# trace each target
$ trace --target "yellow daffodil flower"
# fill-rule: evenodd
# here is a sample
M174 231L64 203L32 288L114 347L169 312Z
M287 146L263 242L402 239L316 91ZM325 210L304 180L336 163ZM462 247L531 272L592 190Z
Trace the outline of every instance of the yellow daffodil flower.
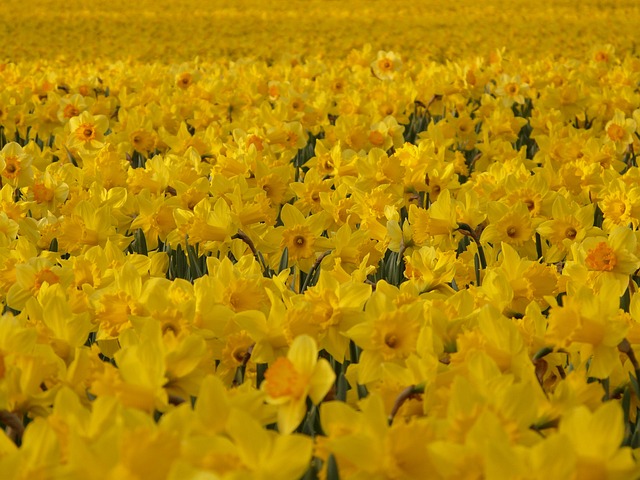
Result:
M306 405L307 396L316 405L320 403L333 385L335 379L335 375L330 365L326 359L317 359L318 353L316 343L310 336L300 335L294 340L286 357L279 357L270 365L265 374L265 379L261 387L266 394L266 402L277 406L278 410L277 422L279 431L284 434L293 432L303 420L307 410Z

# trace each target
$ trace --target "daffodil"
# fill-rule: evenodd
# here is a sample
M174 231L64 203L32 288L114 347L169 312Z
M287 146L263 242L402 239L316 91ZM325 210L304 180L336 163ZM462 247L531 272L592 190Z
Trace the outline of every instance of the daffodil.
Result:
M104 135L109 127L109 122L107 117L103 115L97 115L95 116L85 110L77 116L70 119L68 123L69 134L67 144L71 150L75 150L79 149L86 150L96 150L100 148L104 145Z
M635 476L638 472L638 467L633 459L630 447L620 446L624 435L624 427L621 408L617 402L606 402L592 412L586 407L581 405L561 419L558 431L559 435L568 440L568 446L574 453L576 458L575 473L577 477L600 476L612 478L623 478L628 475Z
M265 374L265 379L261 387L267 396L266 402L277 406L278 410L277 422L279 431L284 434L293 432L303 420L307 410L306 403L308 396L316 406L323 400L333 384L335 379L335 374L327 360L322 358L318 360L318 352L316 343L310 336L300 335L294 340L286 357L279 357L270 365Z
M525 100L525 95L528 93L529 85L523 81L519 76L511 77L505 74L504 74L499 77L499 82L495 90L495 94L501 99L504 106L511 107L514 103L519 104L523 104Z
M287 312L288 328L294 335L304 332L318 339L319 347L326 350L335 360L342 362L348 350L349 340L345 334L350 328L362 320L362 309L371 292L371 286L352 280L342 283L330 271L322 270L318 283L305 291L303 296L298 296L291 299L291 305Z
M604 127L606 135L605 140L614 143L618 152L623 152L629 144L633 142L633 135L636 129L636 122L631 118L626 118L625 113L620 110L616 110L612 119Z
M48 284L49 286L60 283L66 286L70 279L70 269L62 267L46 257L34 257L27 263L16 265L16 280L7 293L7 303L13 308L17 310L22 310L29 299L37 295L43 285Z
M192 244L198 244L203 251L213 251L222 247L223 243L228 242L231 236L237 232L236 226L231 217L231 211L226 201L222 197L213 204L208 198L204 198L194 207L193 211L179 208L174 209L173 214L177 229L168 234L167 241L173 245L184 244L186 234ZM181 235L182 231L186 233Z
M472 323L470 327L463 330L456 338L456 351L451 354L451 364L456 365L473 361L473 357L479 352L484 352L501 371L512 371L521 376L526 376L530 374L530 366L523 340L514 324L491 305L486 305L478 312L477 323Z
M435 467L434 458L428 450L435 437L434 427L423 419L416 419L406 422L394 422L390 427L381 396L373 395L362 402L360 412L351 407L332 402L322 405L321 410L322 425L328 437L322 438L320 444L323 452L328 452L334 455L340 474L344 474L350 478L420 478L426 468L432 471Z
M172 153L178 155L184 155L190 147L196 150L197 154L201 156L209 153L209 148L203 137L203 133L199 131L197 135L192 135L189 131L185 122L181 122L175 134L174 134L162 126L158 131L159 138L165 145L169 147Z
M310 212L315 214L321 212L322 208L320 200L320 194L329 192L333 184L332 179L324 179L318 170L312 169L307 172L303 182L293 182L289 185L298 198L293 205L304 215L308 215Z
M76 314L71 311L70 305L62 287L59 283L48 284L44 283L38 292L37 297L33 297L27 302L26 309L31 319L41 325L41 333L48 341L59 356L68 363L73 359L76 349L84 345L89 334L93 329L88 312Z
M572 248L573 260L566 263L563 274L569 275L569 285L578 285L582 284L592 287L597 292L607 284L614 287L611 291L619 297L622 296L629 284L629 276L640 267L640 259L635 255L637 241L634 232L625 227L620 226L612 229L608 237L596 236L586 238L581 244L574 244Z
M167 199L161 196L153 197L148 190L143 190L140 194L136 196L136 200L139 206L139 214L133 221L131 225L131 229L142 229L149 249L157 248L158 240L162 241L166 241L167 236L172 230L176 228L176 224L173 214L173 210L178 206L178 201L172 197Z
M428 209L422 208L412 205L409 208L409 220L411 225L413 236L413 240L419 245L428 245L433 237L440 238L448 238L458 226L456 218L456 202L452 198L448 190L439 191L438 199L433 202Z
M558 348L579 349L582 357L586 359L593 355L589 367L589 375L598 378L605 378L609 376L619 361L618 346L625 336L630 327L627 317L619 307L619 298L616 285L612 282L602 285L599 295L595 295L591 289L583 287L565 297L562 306L553 306L549 315L548 328L545 337L547 341Z
M503 242L516 246L520 249L527 245L531 245L536 226L536 222L531 216L524 202L519 202L510 208L505 204L498 202L492 202L487 206L488 212L489 225L483 231L480 239L481 243L487 242L496 244Z
M150 412L156 410L163 411L168 407L168 394L164 387L169 381L168 373L166 369L165 359L160 327L156 321L146 321L139 334L131 328L119 336L119 342L122 348L113 354L118 366L117 370L110 364L105 364L100 372L94 376L90 389L93 395L99 396L114 396L126 405L143 411Z
M236 312L251 310L256 310L268 312L268 298L265 290L271 286L264 277L259 264L252 255L243 255L234 265L227 257L220 261L212 258L208 265L209 275L202 281L207 283L212 298L215 302L225 306Z
M506 314L518 313L523 314L529 302L534 301L544 307L548 305L545 298L558 293L559 276L554 266L543 265L534 261L520 258L515 249L505 242L501 244L502 260L499 266L490 266L487 270L482 283L481 291L489 297L493 305L502 307Z
M375 270L383 255L381 247L381 243L371 238L369 234L363 229L352 230L348 224L344 224L338 230L333 238L335 248L331 252L323 263L330 266L332 262L339 261L341 267L350 273L355 270L361 267L363 260L369 270Z
M17 142L8 142L0 151L0 174L3 181L14 187L24 187L33 183L33 171L32 166L33 158Z
M59 205L65 202L68 197L69 192L69 188L67 184L54 177L51 173L46 172L35 177L33 185L29 189L28 197L36 204L32 208L32 212L39 218L48 211L57 211Z
M298 478L307 470L312 454L312 441L309 437L296 434L286 435L281 431L282 435L261 428L260 424L243 412L236 410L231 411L227 425L227 432L237 446L240 458L253 478L266 480L275 479L289 479Z
M281 233L282 237L280 245L282 249L287 248L289 260L293 264L297 263L300 267L302 271L308 272L315 259L317 252L329 250L331 243L327 238L321 236L326 220L324 212L310 215L306 217L295 207L289 204L285 204L282 208L280 216L284 226Z
M313 168L318 171L321 175L335 177L339 178L351 176L356 176L358 172L353 161L356 159L356 152L343 149L338 143L330 148L329 143L322 140L317 140L315 147L315 156L310 159L306 164L309 168Z
M266 290L266 292L271 304L268 316L260 311L254 310L249 310L235 314L232 318L232 321L248 333L255 343L252 350L251 359L257 363L272 363L278 357L284 355L289 344L287 340L286 323L286 308L284 303L272 290Z
M446 293L451 291L449 284L455 275L455 257L454 252L450 251L446 253L432 247L423 247L414 251L411 256L405 256L405 268L404 275L412 282L416 284L418 290L422 292L438 291Z
M372 71L376 77L382 80L388 81L393 79L396 72L400 70L402 63L401 59L398 55L391 51L386 52L384 51L379 51L376 59L371 65Z
M640 204L640 190L636 187L631 187L625 184L621 177L608 184L599 204L604 216L603 226L605 230L610 230L616 226L632 226L635 230L640 222L639 214Z
M417 343L424 320L422 312L423 305L419 302L415 302L400 306L393 305L393 300L381 292L375 291L365 307L365 320L350 329L345 334L363 349L358 366L358 382L363 385L380 378L382 365L386 362L403 364L409 356L417 351Z
M549 263L553 263L562 260L570 250L572 245L581 241L588 236L592 236L598 234L598 229L593 227L594 205L589 205L581 206L575 202L571 202L563 196L557 196L552 205L552 218L543 222L537 227L537 231L543 239L548 240L552 245L545 254L545 260Z
M291 198L292 194L289 186L291 182L292 170L291 165L286 165L269 168L264 162L257 160L255 171L255 183L258 188L262 189L271 203L271 207L278 207Z

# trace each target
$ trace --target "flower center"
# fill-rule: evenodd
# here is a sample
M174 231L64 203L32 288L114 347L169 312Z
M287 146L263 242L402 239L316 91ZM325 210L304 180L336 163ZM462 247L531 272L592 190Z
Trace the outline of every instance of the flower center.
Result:
M3 173L4 176L8 178L13 178L17 177L20 171L20 164L18 158L14 156L8 156L5 160L6 164Z
M615 252L612 248L608 246L606 242L599 242L595 248L591 249L588 253L585 261L587 266L592 270L601 271L612 271L617 263Z
M607 53L600 51L598 51L595 56L595 60L598 62L604 62L608 61L608 57Z
M574 240L577 235L577 232L575 228L571 227L570 227L565 230L565 237L571 240Z
M293 147L295 146L298 140L298 135L292 132L287 132L286 139L286 145Z
M238 348L234 349L232 355L235 361L239 364L243 364L246 354L247 354L246 349L244 349L238 347Z
M183 89L187 88L192 82L192 75L189 73L184 73L182 74L181 74L178 80L178 86Z
M607 129L607 134L612 141L619 141L623 139L626 133L624 129L619 125L615 124L611 124Z
M397 346L398 342L398 338L396 334L394 333L388 333L384 338L384 343L390 348L394 348Z
M265 373L265 392L272 398L288 397L299 398L304 394L304 380L296 370L294 365L288 358L280 357L269 367Z
M79 111L77 107L73 104L69 104L65 106L63 113L64 118L71 118L79 115Z
M264 147L262 141L259 137L255 135L251 135L247 140L247 148L248 148L252 145L254 145L257 151L262 151Z
M82 141L89 141L95 139L95 126L90 124L82 124L77 128L76 133L77 137Z
M33 188L34 198L37 203L43 203L48 202L52 200L55 192L51 189L47 188L44 184L40 183L35 183Z
M511 238L515 238L517 235L517 228L514 226L509 226L506 232L508 237Z
M165 334L170 333L177 337L180 332L180 326L173 322L169 321L168 321L163 324L161 328L162 333L163 337Z
M50 286L59 282L59 277L48 268L44 268L44 269L36 273L34 283L34 290L37 291L39 290L44 282L47 282Z
M379 69L383 71L391 71L393 66L391 61L386 58L379 60L378 65Z
M315 252L314 246L315 242L315 238L307 226L303 225L295 225L297 226L284 230L281 244L281 248L288 247L289 257L293 260L303 259L312 257Z
M384 135L380 132L376 130L373 130L369 135L369 140L371 144L377 147L382 146L384 143L384 139L385 141Z

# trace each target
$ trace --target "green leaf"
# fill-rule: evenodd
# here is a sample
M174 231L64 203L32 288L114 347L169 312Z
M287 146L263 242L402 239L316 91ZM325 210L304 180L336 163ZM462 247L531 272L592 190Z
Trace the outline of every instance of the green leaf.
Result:
M604 217L604 215L602 211L596 203L596 209L595 207L593 226L601 228L603 223Z
M624 293L622 297L620 299L620 308L626 312L629 312L630 302L631 296L629 288L627 288Z
M307 414L304 422L302 428L302 433L303 433L313 438L316 434L320 433L316 428L317 419L318 415L318 410L316 406L312 406L309 410Z
M630 414L631 398L631 393L629 388L625 387L623 395L621 404L623 409L624 416L624 420L625 426L629 421Z
M538 360L553 352L553 348L551 347L543 347L542 349L538 350L534 356L533 357L533 361Z
M301 480L318 480L319 465L318 464L317 459L313 459L308 469L305 473Z
M477 245L478 249L478 252L480 264L481 269L486 269L487 267L487 263L486 258L483 247L479 244Z
M358 363L360 354L360 350L357 346L353 340L351 340L349 345L350 351L350 355L351 363Z
M278 272L279 273L283 271L287 268L288 268L288 247L284 247L281 258L279 263Z
M264 375L268 367L269 366L265 363L260 363L256 365L256 387L259 388L264 380Z
M334 455L330 454L327 460L327 474L326 476L327 480L339 480L340 478L336 461Z
M344 374L340 373L337 379L336 399L340 401L346 401L347 393L349 389L349 385Z
M537 258L538 260L542 259L543 256L542 251L542 242L540 234L536 232L535 236L536 248Z
M608 377L601 380L601 384L604 390L605 394L603 398L603 401L608 401L610 398L610 382Z
M68 148L66 146L65 148L69 161L76 167L78 167L78 164L75 158Z
M477 252L474 256L474 267L476 279L476 286L480 286L481 284L480 269L480 260Z
M638 415L636 419L636 422L634 432L631 438L630 446L635 449L636 448L640 447L640 415Z
M640 397L640 386L638 383L637 379L629 372L629 377L631 381L631 385L636 396Z
M193 246L194 245L187 244L187 251L189 262L189 276L192 280L203 276L203 273L199 265L199 259L197 254Z
M144 233L141 229L137 229L134 235L134 240L132 244L132 249L133 247L134 252L143 255L148 255L147 245L146 240Z
M368 396L368 391L366 387L366 386L358 384L357 387L358 395L359 400Z

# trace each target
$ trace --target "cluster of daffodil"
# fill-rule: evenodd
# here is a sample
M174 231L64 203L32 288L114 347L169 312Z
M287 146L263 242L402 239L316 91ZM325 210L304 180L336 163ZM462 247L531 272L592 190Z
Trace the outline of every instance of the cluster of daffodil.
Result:
M318 54L273 60L198 60L182 63L98 62L83 66L42 61L0 63L0 379L0 473L8 478L227 479L617 478L640 476L640 364L635 356L640 346L640 176L640 57L605 43L562 61L545 55L530 63L496 49L489 55L441 63L365 46L331 61ZM194 2L194 18L209 18Z
M351 0L340 2L333 0L282 0L268 5L262 0L239 0L232 2L221 0L111 0L107 3L95 4L80 0L40 0L34 1L4 0L0 5L0 58L15 61L48 59L67 64L105 59L115 61L126 58L163 63L179 63L197 56L219 60L242 57L278 59L312 55L327 59L343 59L352 48L360 48L365 42L420 60L433 59L443 63L447 60L486 54L490 50L507 46L515 56L532 61L540 58L540 52L571 58L581 56L596 44L614 43L620 51L632 51L637 48L637 29L640 7L636 0L539 0L533 9L527 0L456 1L420 0L399 3L395 0Z

